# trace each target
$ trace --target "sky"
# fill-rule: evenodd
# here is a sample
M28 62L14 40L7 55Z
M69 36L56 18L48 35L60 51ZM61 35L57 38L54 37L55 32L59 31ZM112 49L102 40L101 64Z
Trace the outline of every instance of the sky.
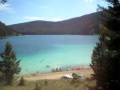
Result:
M106 4L105 0L8 0L8 2L4 4L0 4L0 21L6 24L6 25L10 25L20 23L32 21L38 20L51 21L56 21L54 22L65 20L72 18L79 17L88 14L92 13L97 12L97 8L98 8L97 4L105 7L107 6L107 2Z

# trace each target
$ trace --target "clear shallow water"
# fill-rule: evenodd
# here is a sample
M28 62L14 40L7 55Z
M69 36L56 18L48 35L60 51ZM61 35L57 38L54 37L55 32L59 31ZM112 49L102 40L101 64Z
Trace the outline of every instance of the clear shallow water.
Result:
M80 35L28 35L24 36L18 36L10 37L6 39L1 39L0 42L0 52L2 52L4 50L6 42L8 41L12 44L13 48L16 53L18 59L21 60L20 66L22 67L22 71L21 71L20 75L32 73L36 73L37 71L41 73L42 72L50 72L52 69L57 68L64 68L68 67L71 68L75 66L85 66L90 64L91 62L91 57L93 49L96 44L96 43L98 40L98 36L90 36L84 35L86 36ZM49 69L48 67L47 69L46 65L50 65Z

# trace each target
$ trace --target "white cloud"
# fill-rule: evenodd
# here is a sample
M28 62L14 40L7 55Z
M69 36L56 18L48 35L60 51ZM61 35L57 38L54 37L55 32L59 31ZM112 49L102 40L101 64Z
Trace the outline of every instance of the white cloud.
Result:
M100 3L105 4L107 2L105 0L101 0Z
M94 1L92 0L86 0L84 1L92 3Z
M104 4L106 2L102 1L101 3Z
M46 18L39 17L29 16L24 16L26 17L22 17L29 20L39 20L52 21L61 21L65 19L62 18L53 18L50 20L51 19L47 20Z
M12 9L10 5L11 4L0 4L0 11L4 11L8 13L14 13L13 7Z
M62 18L53 18L52 21L61 21L65 19Z
M29 20L45 20L45 18L39 17L27 16L26 17L22 17Z

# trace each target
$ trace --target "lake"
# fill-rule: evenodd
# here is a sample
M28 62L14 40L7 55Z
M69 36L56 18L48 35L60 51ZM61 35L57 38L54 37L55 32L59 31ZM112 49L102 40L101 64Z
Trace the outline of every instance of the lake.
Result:
M20 75L36 73L37 72L41 73L46 72L51 72L52 69L59 68L64 69L73 68L79 66L89 66L89 65L91 62L91 57L94 47L98 41L98 36L96 35L92 36L86 35L26 35L24 36L13 36L5 39L1 39L0 42L0 52L3 52L5 47L6 42L10 42L12 45L13 49L16 53L17 59L20 60L21 60L20 65L22 68ZM50 67L45 67L48 65Z

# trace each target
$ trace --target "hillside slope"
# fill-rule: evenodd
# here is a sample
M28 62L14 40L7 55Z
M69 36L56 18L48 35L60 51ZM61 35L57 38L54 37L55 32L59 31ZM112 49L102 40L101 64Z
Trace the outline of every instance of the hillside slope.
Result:
M9 27L4 24L5 23L0 22L0 37L4 37L13 35L17 35L20 34L16 32L16 31Z
M100 13L96 12L98 13L94 13L86 15L79 17L74 18L67 20L57 22L43 21L35 21L24 23L17 24L11 25L8 26L19 32L23 34L31 34L36 35L40 34L39 35L43 34L47 35L51 34L49 35L54 34L70 34L74 35L72 34L83 35L89 35L94 33L97 34L99 33L99 16L98 14Z

